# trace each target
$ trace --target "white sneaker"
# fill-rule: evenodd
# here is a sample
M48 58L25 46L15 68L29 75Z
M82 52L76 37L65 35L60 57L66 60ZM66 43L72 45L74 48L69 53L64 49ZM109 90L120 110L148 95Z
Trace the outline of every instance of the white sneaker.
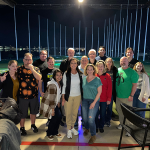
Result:
M116 128L121 130L122 128L121 124L119 124Z
M67 134L67 138L71 139L72 137L72 131L70 130L68 130Z
M131 136L127 131L125 135L129 137Z
M78 135L79 134L78 131L73 128L72 130L71 128L71 130L74 135Z

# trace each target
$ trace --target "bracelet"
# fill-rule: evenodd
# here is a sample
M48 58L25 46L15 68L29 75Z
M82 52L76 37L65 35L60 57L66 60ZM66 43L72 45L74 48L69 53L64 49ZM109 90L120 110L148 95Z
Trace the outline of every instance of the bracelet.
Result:
M132 95L129 96L134 97Z

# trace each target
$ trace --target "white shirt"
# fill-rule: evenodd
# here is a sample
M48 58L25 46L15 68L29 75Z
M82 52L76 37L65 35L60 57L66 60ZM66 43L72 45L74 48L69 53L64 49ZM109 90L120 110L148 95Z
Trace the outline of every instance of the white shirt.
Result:
M70 95L68 96L77 96L81 95L80 87L80 83L79 74L78 73L74 74L71 73L71 82L70 91ZM66 73L64 73L63 78L63 85L62 94L65 94L66 84Z

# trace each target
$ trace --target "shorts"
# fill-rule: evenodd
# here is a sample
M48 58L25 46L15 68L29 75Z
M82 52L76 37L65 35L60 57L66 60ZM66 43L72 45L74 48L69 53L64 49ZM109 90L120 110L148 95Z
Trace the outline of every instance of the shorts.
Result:
M38 97L31 99L27 99L19 98L19 109L21 110L22 114L21 119L22 117L22 119L27 117L28 115L28 109L30 106L30 114L32 114L36 115L39 111L39 106Z

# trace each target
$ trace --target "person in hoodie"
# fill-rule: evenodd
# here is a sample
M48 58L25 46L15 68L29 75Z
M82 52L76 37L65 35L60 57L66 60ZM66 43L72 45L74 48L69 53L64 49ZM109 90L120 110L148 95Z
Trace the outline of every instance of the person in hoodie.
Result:
M58 133L59 125L61 121L62 116L61 115L60 108L59 110L60 104L61 93L62 83L62 74L61 70L58 69L53 72L53 76L52 80L47 83L47 89L42 99L40 110L40 113L44 115L43 116L48 118L50 121L48 125L47 136L49 140L53 140L55 136L59 138L61 138L61 134Z
M96 65L98 72L96 75L98 77L99 77L102 83L102 92L100 96L100 104L99 102L100 109L98 109L97 114L95 119L96 123L96 132L98 132L98 127L100 131L102 134L104 131L103 126L104 128L106 113L107 104L108 106L111 102L112 92L112 83L111 76L107 73L105 73L105 62L103 60L99 60L96 64ZM100 116L100 121L99 118L99 114Z

